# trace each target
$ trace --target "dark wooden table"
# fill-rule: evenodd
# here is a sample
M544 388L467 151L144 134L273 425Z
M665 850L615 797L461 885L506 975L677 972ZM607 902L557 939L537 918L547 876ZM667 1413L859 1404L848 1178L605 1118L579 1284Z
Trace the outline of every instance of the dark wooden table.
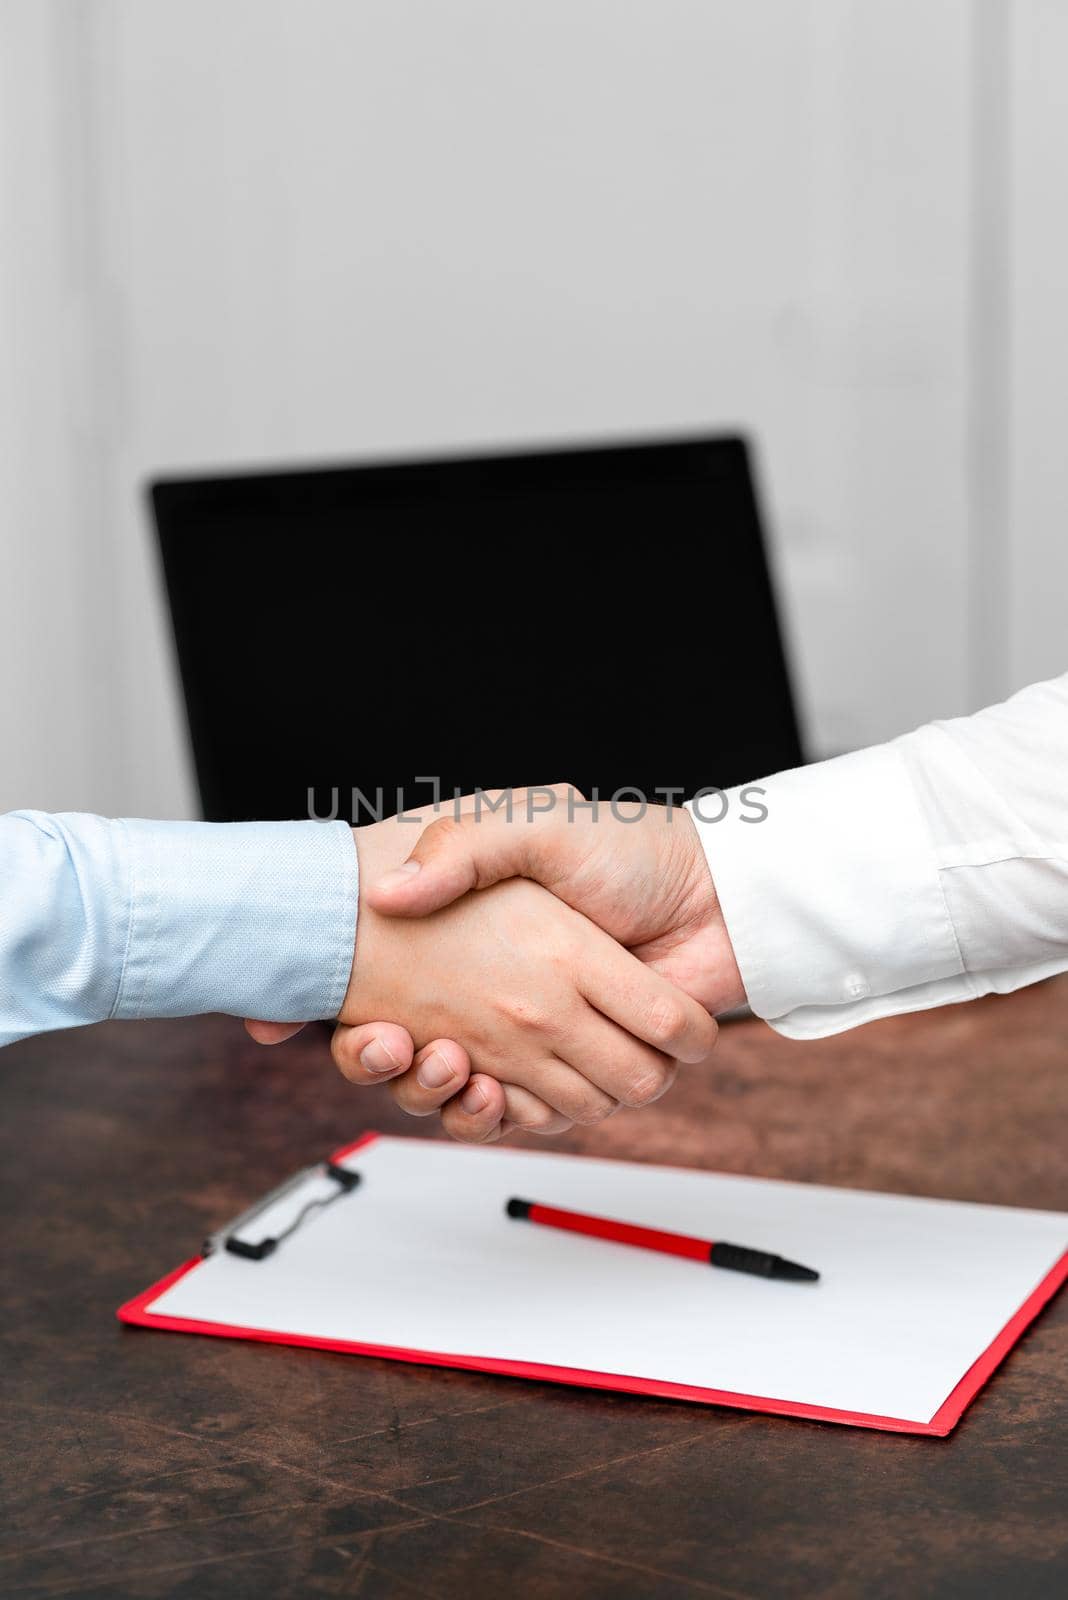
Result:
M291 1170L371 1126L435 1137L436 1127L399 1118L383 1095L352 1090L332 1073L321 1032L273 1052L259 1051L228 1018L163 1024L125 1024L29 1041L0 1054L4 1247L3 1408L0 1594L156 1597L390 1596L580 1600L612 1596L1049 1597L1068 1594L1068 1297L1047 1309L948 1440L914 1438L294 1349L120 1328L114 1307L194 1250L205 1233ZM688 1074L661 1105L553 1143L565 1148L786 1178L1050 1208L1068 1207L1065 1134L1068 1085L1068 980L1007 997L883 1023L823 1043L787 1044L757 1022L726 1027L714 1071Z

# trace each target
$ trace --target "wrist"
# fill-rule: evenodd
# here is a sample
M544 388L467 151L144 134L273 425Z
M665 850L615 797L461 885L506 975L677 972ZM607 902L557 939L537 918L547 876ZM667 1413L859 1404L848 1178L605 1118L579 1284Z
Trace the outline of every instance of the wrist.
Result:
M405 859L410 849L412 836L418 837L418 830L410 827L401 828L393 818L379 823L364 825L351 830L358 867L358 905L353 956L346 992L339 1014L341 1020L364 1019L374 1013L375 969L383 964L375 958L375 947L379 940L382 917L367 902L367 892L383 873L396 866Z
M714 1015L746 1005L747 996L715 883L697 828L689 811L684 811L681 837L685 842L681 926L687 955L692 957L693 965L686 987Z
M712 900L708 916L708 924L710 936L706 978L710 998L704 1002L714 1015L747 1005L747 995L730 936L715 887L710 878L709 886Z
M733 946L716 890L706 865L702 862L704 878L695 901L700 907L680 949L674 954L672 977L715 1016L747 1004L747 996ZM685 970L680 970L679 961L685 959Z

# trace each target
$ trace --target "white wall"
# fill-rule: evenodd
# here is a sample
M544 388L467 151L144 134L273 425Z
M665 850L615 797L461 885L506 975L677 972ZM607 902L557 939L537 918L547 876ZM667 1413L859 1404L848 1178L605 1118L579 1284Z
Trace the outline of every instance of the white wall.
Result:
M1012 681L1023 682L1068 670L1068 298L1068 97L1065 88L1068 65L1068 9L1061 0L1023 0L1014 8L1009 58L1013 148L1009 218L1012 325L1007 381L1011 435L1009 491L1012 541L1007 573L1008 659Z
M84 65L72 58L59 5L0 4L0 811L17 806L106 806L117 793L107 774L121 756L122 717L114 714L116 613L109 569L120 553L110 540L102 512L102 420L93 379L97 363L89 341L96 323L97 297L89 272Z
M0 807L29 803L177 815L192 803L168 649L137 487L156 470L711 426L741 426L755 434L810 738L817 753L888 736L928 716L965 711L1041 662L1054 671L1062 639L1055 596L1022 580L1057 539L1065 462L1050 433L1065 365L1049 370L1044 339L1068 245L1051 193L1063 168L1065 27L1055 2L880 0L539 0L226 0L0 0L6 95L0 111L2 207L20 199L32 228L0 240L0 336L21 339L0 417L16 458L0 470L1 662ZM1010 221L1046 299L986 247ZM1018 168L1059 130L1030 187ZM997 78L998 40L1012 32L1012 70ZM1047 277L1036 272L1051 231L1057 238ZM1012 364L1011 418L998 375ZM1015 582L990 582L1001 558ZM987 181L1002 156L1005 183Z

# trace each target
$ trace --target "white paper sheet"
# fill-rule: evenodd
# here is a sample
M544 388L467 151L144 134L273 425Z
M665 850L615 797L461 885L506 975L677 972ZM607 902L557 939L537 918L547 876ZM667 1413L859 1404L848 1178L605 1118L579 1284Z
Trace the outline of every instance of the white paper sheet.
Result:
M317 1213L262 1263L217 1253L193 1269L146 1307L150 1313L323 1338L634 1376L926 1423L1062 1254L1068 1242L1068 1218L1061 1214L878 1194L593 1159L382 1138L345 1159L365 1179L360 1188ZM503 1205L511 1195L661 1228L768 1249L820 1270L818 1285L769 1281L507 1219ZM292 1214L317 1190L314 1185L289 1197L281 1209Z

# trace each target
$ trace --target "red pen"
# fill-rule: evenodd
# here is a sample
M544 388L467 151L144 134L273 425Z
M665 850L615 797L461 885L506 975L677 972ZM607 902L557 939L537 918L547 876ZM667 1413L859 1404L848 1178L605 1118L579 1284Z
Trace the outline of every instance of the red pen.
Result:
M771 1278L799 1281L818 1281L819 1272L766 1251L721 1241L712 1241L558 1208L517 1198L510 1198L505 1209L509 1217L563 1230L691 1259L715 1266Z

